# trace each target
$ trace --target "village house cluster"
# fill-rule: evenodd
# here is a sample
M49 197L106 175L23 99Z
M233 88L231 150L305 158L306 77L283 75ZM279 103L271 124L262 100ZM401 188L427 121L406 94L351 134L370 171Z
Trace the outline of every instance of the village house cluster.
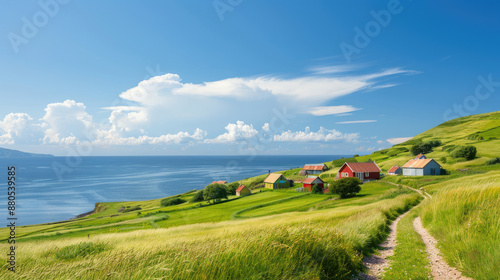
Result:
M283 174L277 173L270 173L263 181L264 187L272 190L292 187L294 183L301 183L302 187L296 190L301 191L313 192L313 186L317 185L324 193L328 193L328 185L320 178L320 174L330 169L324 164L306 164L297 174L306 177L300 181L295 181L287 179ZM441 175L442 166L433 159L428 159L424 154L420 154L414 158L409 160L406 164L401 167L396 165L392 167L388 170L387 175L419 176L436 175ZM339 180L345 178L350 178L354 177L359 178L362 182L366 182L380 179L382 171L376 162L346 162L342 165L333 180ZM246 185L241 185L236 191L237 196L251 195L251 191ZM223 184L227 184L227 181L215 181L211 183Z

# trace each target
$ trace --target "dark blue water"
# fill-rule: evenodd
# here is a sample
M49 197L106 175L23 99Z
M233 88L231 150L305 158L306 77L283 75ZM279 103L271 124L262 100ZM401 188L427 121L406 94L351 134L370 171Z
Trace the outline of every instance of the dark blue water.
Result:
M257 156L253 157L243 156L163 156L159 157L92 157L70 158L65 157L0 159L0 178L4 178L0 183L3 189L0 193L0 217L5 222L8 215L7 208L7 166L15 166L17 170L16 192L18 225L25 225L59 221L69 219L79 214L93 210L96 202L143 200L154 199L203 188L214 180L234 181L274 171L284 170L300 167L307 163L320 163L340 158L342 156Z

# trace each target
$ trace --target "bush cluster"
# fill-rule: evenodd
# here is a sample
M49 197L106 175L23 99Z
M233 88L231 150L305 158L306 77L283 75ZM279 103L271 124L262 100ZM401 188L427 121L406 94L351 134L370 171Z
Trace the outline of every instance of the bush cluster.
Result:
M487 165L491 165L498 164L500 163L500 158L497 157L497 158L492 159L487 161Z
M477 153L477 150L475 146L459 146L450 151L452 152L450 153L453 158L464 158L468 160L471 160L475 158Z
M360 179L355 177L351 177L349 178L345 178L332 182L329 187L330 192L335 194L339 194L341 198L345 198L354 196L361 191L361 183L362 183Z
M123 209L122 213L125 213L133 211L139 210L143 209L139 206L141 205L137 205L132 207L130 206L128 206L124 209Z
M424 154L432 152L433 148L436 147L440 146L442 144L441 141L437 140L431 140L433 141L425 142L421 142L412 146L411 148L411 152L413 155Z
M203 192L203 190L198 191L196 194L195 194L191 200L191 202L199 202L204 201Z
M175 197L173 198L166 198L161 200L161 206L165 207L168 206L176 205L181 204L187 201L179 197Z

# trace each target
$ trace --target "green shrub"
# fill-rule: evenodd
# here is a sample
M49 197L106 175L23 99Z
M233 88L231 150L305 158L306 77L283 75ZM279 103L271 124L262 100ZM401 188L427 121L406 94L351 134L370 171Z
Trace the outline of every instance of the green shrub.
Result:
M500 158L497 157L497 158L492 159L487 161L487 165L491 165L498 164L500 163Z
M329 188L331 193L338 194L339 194L341 198L344 198L354 196L361 191L361 181L359 178L353 177L349 177L351 178L345 178L335 181L331 183Z
M475 158L477 153L477 150L475 146L458 146L451 151L451 156L454 158L464 158L468 160L471 160Z
M411 151L413 155L424 154L426 154L432 152L433 148L442 145L441 141L437 140L432 140L428 142L423 142L416 144L411 147Z
M442 163L446 163L447 162L447 158L445 157L441 157L440 160Z
M143 209L139 206L141 205L137 205L132 207L130 206L128 206L123 209L122 213L132 212L133 211L141 210Z
M314 194L322 194L323 192L322 188L321 187L320 188L318 184L314 184L312 187L311 192Z
M199 202L204 201L203 192L203 190L198 191L196 194L195 194L191 200L191 202Z
M161 200L161 206L165 207L168 206L176 205L181 204L187 201L179 197L175 197L173 198L166 198Z

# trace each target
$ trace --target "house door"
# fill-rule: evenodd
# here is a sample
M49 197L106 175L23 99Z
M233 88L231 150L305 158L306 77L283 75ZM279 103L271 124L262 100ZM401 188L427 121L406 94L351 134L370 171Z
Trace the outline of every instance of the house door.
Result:
M356 175L360 180L364 180L364 173L360 172L358 173L356 173Z

